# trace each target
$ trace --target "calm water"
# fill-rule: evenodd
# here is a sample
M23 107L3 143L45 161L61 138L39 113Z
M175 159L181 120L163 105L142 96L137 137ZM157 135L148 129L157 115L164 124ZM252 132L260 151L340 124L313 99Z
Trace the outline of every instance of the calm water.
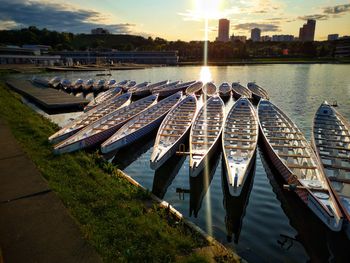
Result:
M264 152L260 147L256 157L255 168L240 199L228 196L221 165L222 157L220 151L212 158L208 174L202 174L197 179L189 178L188 157L174 157L156 172L149 168L149 161L155 137L155 133L116 154L113 162L136 180L162 198L168 201L185 216L226 245L233 248L244 258L251 262L344 262L349 259L350 244L343 233L331 233L319 221L294 195L282 189L278 174L269 165L269 160L264 158ZM346 65L260 65L258 66L244 66L210 67L212 77L216 83L238 81L245 85L250 81L255 81L268 90L272 101L291 117L309 139L313 116L320 103L325 100L338 102L338 110L350 119L350 66ZM111 72L116 80L133 79L140 82L145 80L155 82L165 79L178 80L190 80L198 78L201 67L166 67L141 70ZM70 73L65 76L72 79L80 77L85 78L95 77L95 73ZM227 112L234 102L230 99L226 104ZM177 193L177 189L190 190L183 194Z

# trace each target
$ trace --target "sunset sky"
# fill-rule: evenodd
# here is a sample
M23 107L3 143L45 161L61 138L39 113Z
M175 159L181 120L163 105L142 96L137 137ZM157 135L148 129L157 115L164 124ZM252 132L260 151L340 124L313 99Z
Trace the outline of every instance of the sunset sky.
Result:
M203 40L203 33L204 17L209 16L209 24L210 28L209 39L214 40L217 34L218 18L228 18L231 22L230 34L250 36L250 29L257 26L263 30L262 35L287 34L298 36L299 29L308 17L317 19L316 32L316 40L325 40L328 34L335 33L342 35L350 35L350 0L245 0L108 0L91 1L87 0L39 0L0 0L0 29L12 29L34 25L40 28L46 27L51 30L64 31L78 33L89 33L92 28L99 27L107 28L113 33L125 33L164 38L168 40Z

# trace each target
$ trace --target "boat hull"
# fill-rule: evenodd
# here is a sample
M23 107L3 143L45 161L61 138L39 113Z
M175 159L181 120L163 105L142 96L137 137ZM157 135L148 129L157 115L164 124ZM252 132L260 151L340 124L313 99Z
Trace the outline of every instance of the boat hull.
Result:
M303 203L305 203L318 218L333 231L341 231L342 224L338 222L327 214L324 209L316 199L310 194L308 190L304 189L297 189L294 191L299 198L300 198ZM272 148L260 127L260 130L263 136L261 136L267 153L269 158L274 166L287 184L293 184L297 186L303 186L299 181L284 164L277 155Z

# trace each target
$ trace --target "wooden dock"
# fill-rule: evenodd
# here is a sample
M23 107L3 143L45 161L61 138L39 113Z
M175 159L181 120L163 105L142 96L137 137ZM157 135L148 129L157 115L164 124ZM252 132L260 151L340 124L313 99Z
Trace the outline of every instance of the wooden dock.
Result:
M25 80L10 80L6 82L8 86L25 97L33 101L45 110L65 111L68 110L83 110L84 106L90 102L83 98L76 97L67 93L50 88L41 88L34 85L29 81Z

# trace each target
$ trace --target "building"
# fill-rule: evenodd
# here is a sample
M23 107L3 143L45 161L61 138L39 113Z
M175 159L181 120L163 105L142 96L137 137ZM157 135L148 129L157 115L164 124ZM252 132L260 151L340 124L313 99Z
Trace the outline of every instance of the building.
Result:
M255 28L251 30L251 39L253 42L257 42L260 41L261 35L261 30L259 28Z
M247 37L245 36L236 36L232 35L231 38L230 37L232 43L239 41L239 42L246 43Z
M105 35L110 34L109 30L102 28L95 28L97 29L92 29L91 32L91 34L96 35Z
M272 40L273 39L269 36L268 35L264 36L261 36L260 40L263 42L268 42Z
M328 41L333 41L338 39L339 38L339 34L329 34L328 37Z
M294 41L294 36L292 35L273 35L272 37L272 41L275 42L290 42Z
M228 41L230 40L229 35L230 21L227 19L221 19L219 20L218 37L217 36L216 41L226 42L230 42Z
M308 19L306 24L302 25L304 26L300 28L299 33L299 41L305 41L303 42L310 41L314 41L315 31L316 24L316 20L310 19Z
M83 64L91 64L116 63L127 63L150 64L160 64L173 65L178 63L178 52L176 51L116 51L61 51L57 52L52 52L56 55L59 55L63 60L68 61L72 61L75 65L76 63Z
M0 47L0 64L29 64L47 66L52 66L61 63L61 57L58 55L42 55L39 49L27 48L11 46L5 47Z
M335 57L350 57L350 37L343 37L335 41L336 42L336 46L335 53L334 52Z

